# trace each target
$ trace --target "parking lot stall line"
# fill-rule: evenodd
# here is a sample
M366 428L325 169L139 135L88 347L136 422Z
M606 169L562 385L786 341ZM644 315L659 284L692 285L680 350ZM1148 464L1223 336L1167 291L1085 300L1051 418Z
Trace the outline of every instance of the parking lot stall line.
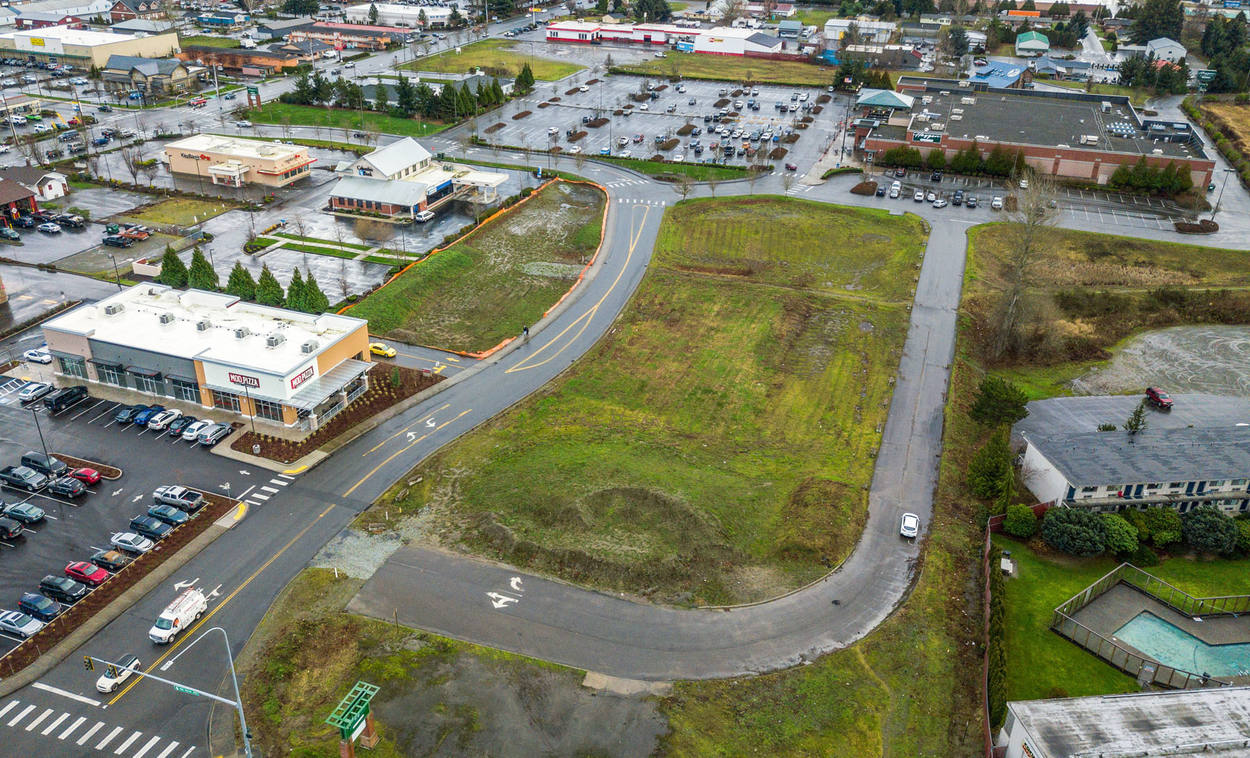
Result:
M64 740L70 736L80 726L88 719L81 716L75 721L58 736L58 740Z
M99 721L93 726L78 739L76 744L80 746L85 744L95 733L105 726L105 722Z

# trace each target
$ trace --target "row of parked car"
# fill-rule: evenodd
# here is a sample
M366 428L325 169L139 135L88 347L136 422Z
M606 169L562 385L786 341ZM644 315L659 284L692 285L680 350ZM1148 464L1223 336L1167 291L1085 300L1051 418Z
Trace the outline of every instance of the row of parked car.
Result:
M114 533L110 539L111 549L98 550L88 560L69 562L60 574L50 574L42 577L36 591L22 593L15 610L0 610L0 631L24 639L34 634L121 570L136 557L153 549L156 543L190 520L207 503L202 493L182 486L166 485L156 489L153 494L153 503L145 513L133 517L129 523L130 531ZM42 510L35 508L38 513L28 512L27 516L43 520Z
M22 456L19 464L0 467L0 485L32 493L45 492L50 495L73 499L88 493L87 485L99 483L100 473L91 468L73 468L54 456L30 450ZM9 535L9 525L4 523L5 519L0 518L0 534ZM37 521L43 517L39 509L29 506L40 513L33 521ZM9 516L12 505L4 509L5 516ZM27 523L32 520L21 519Z
M114 414L114 422L120 425L130 425L180 438L185 441L206 446L215 445L232 431L232 426L227 423L198 419L175 409L168 409L159 404L151 405L136 404L120 406Z

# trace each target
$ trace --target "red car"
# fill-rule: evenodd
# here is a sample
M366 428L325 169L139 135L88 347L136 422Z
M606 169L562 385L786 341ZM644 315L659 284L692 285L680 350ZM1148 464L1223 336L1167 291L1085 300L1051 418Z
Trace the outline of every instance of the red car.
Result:
M96 484L100 481L101 477L99 472L90 468L78 468L70 471L69 476L86 484Z
M1172 410L1173 402L1167 392L1157 387L1148 387L1145 392L1147 402L1161 410Z
M89 562L72 562L65 569L65 574L71 578L92 587L100 585L111 576L108 571Z

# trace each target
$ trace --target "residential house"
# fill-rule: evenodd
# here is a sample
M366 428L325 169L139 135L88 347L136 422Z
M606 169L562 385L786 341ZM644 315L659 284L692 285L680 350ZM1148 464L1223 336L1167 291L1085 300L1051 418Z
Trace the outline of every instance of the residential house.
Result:
M783 20L778 25L777 35L781 38L786 39L797 39L804 29L802 22L795 20Z
M1145 46L1145 56L1174 63L1179 61L1187 56L1187 50L1181 43L1166 37L1149 40Z
M157 0L115 0L109 11L109 17L112 23L115 23L140 19L152 20L165 18L166 16L162 3Z
M115 91L138 91L150 96L189 91L194 84L191 67L178 58L164 58L158 59L119 55L111 55L101 73L101 77L107 89Z
M218 30L229 31L241 29L251 18L246 14L226 13L205 13L194 18L195 23L201 27Z
M47 201L62 197L68 194L70 190L66 175L55 171L45 169L38 166L14 166L0 168L0 178L8 182L14 182L33 192L40 200Z
M294 42L287 42L270 45L270 49L299 56L301 61L311 62L321 57L326 51L333 50L332 46L318 40L307 39Z
M15 181L0 178L0 211L6 219L11 219L21 215L38 211L37 198L36 193L27 187Z

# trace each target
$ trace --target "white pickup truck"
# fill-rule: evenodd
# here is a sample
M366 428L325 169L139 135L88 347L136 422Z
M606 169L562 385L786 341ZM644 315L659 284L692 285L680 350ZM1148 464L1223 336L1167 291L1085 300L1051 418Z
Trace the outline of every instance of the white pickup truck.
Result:
M149 639L158 644L166 644L173 641L176 636L202 616L207 609L207 598L199 589L191 588L184 591L168 606L163 610L149 632Z

